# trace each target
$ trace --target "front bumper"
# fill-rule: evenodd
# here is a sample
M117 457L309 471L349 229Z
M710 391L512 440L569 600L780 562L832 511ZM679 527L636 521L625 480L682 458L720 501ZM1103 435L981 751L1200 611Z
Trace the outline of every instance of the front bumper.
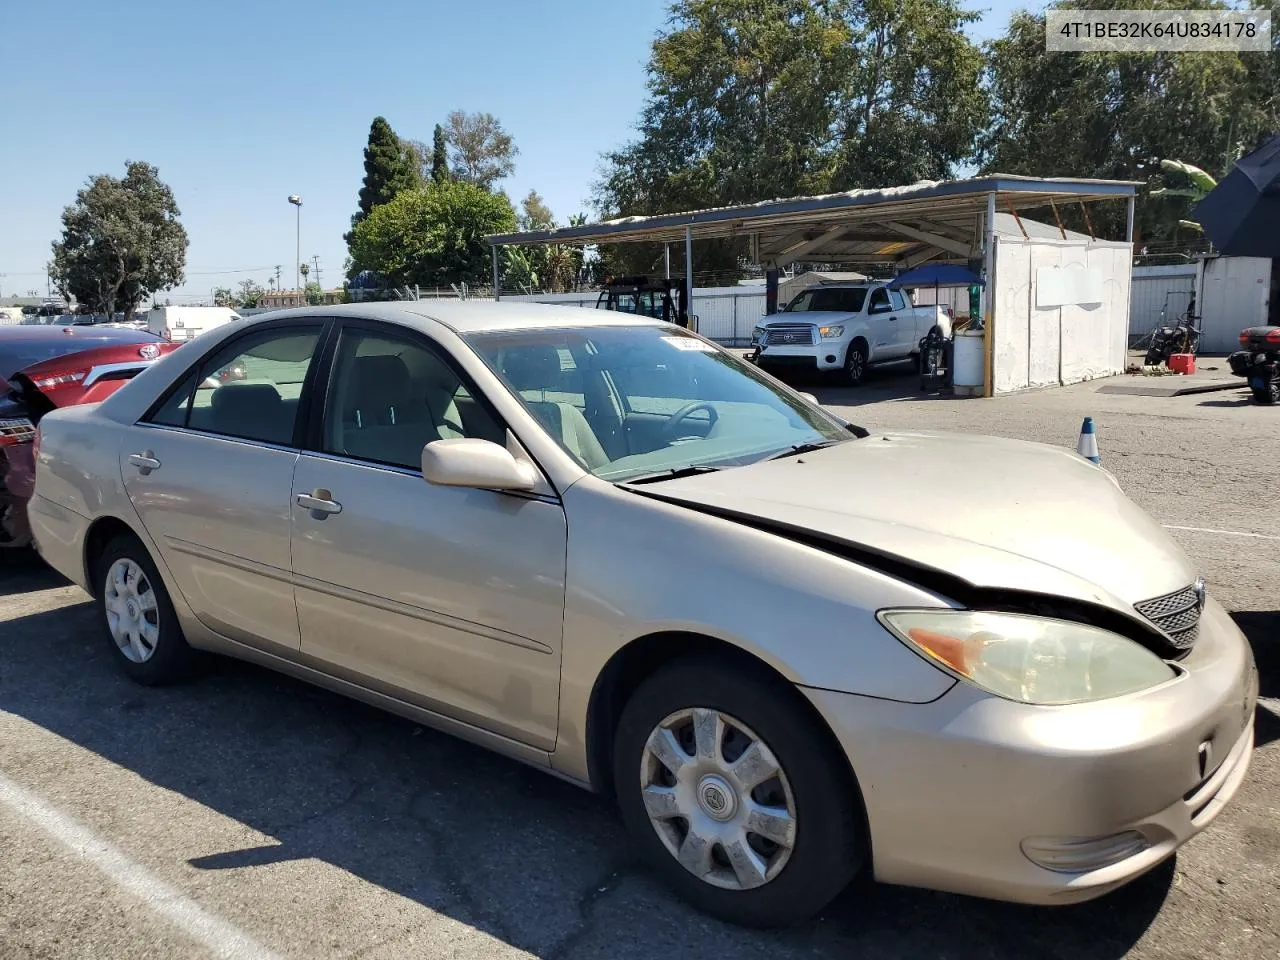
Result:
M832 726L858 778L867 812L876 877L882 881L1012 901L1051 905L1087 901L1129 882L1161 862L1213 820L1243 782L1252 753L1257 674L1249 644L1219 604L1208 601L1196 647L1180 664L1182 676L1150 691L1096 703L1057 707L1036 707L994 698L962 682L930 705L900 704L810 688L801 688Z
M752 347L754 362L762 367L817 372L835 371L841 368L846 347L831 341L824 341L811 345L773 345Z

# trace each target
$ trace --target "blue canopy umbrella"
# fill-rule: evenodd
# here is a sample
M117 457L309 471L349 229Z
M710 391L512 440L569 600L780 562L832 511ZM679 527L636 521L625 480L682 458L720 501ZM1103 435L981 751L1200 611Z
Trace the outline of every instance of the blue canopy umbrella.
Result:
M890 287L896 289L904 287L927 287L984 285L984 280L962 265L943 264L927 264L908 270L894 278L890 283Z
M891 289L926 287L933 287L935 295L934 304L939 304L938 291L940 287L970 287L975 284L981 286L985 285L985 281L965 267L952 264L936 263L927 264L905 271L890 281L889 285Z
M1234 168L1196 207L1194 213L1218 251L1224 255L1269 258L1280 257L1280 136L1271 136L1257 149L1237 162Z

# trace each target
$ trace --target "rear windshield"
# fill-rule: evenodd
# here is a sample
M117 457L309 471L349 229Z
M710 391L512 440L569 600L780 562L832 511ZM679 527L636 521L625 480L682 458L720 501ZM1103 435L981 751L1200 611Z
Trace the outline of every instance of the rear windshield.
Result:
M858 313L862 311L866 295L866 288L818 288L804 291L795 297L785 308L785 312L809 312L824 311Z

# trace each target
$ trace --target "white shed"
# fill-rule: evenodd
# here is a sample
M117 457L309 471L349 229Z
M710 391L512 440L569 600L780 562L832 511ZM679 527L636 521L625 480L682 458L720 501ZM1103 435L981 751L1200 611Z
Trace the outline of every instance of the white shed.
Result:
M1132 243L1099 240L1067 230L1065 240L1055 227L1047 237L1024 219L1028 236L998 230L995 239L994 287L993 393L998 394L1034 387L1067 384L1123 373L1127 361L1132 253Z

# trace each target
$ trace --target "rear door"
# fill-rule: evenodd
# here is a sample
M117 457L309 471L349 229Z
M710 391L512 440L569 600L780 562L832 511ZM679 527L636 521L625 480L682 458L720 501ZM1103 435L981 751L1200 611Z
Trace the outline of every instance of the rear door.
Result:
M290 561L290 495L307 392L325 325L318 319L259 327L227 343L199 363L142 421L127 430L121 453L121 471L127 493L147 531L157 543L185 598L204 625L231 639L270 650L296 651L300 643ZM243 369L243 378L224 381L213 374L227 368Z
M904 323L898 313L894 311L887 287L881 286L872 290L868 298L867 305L868 333L873 345L873 359L880 360L890 359L907 354L906 341L910 331L904 333L902 328L910 322L908 317Z

